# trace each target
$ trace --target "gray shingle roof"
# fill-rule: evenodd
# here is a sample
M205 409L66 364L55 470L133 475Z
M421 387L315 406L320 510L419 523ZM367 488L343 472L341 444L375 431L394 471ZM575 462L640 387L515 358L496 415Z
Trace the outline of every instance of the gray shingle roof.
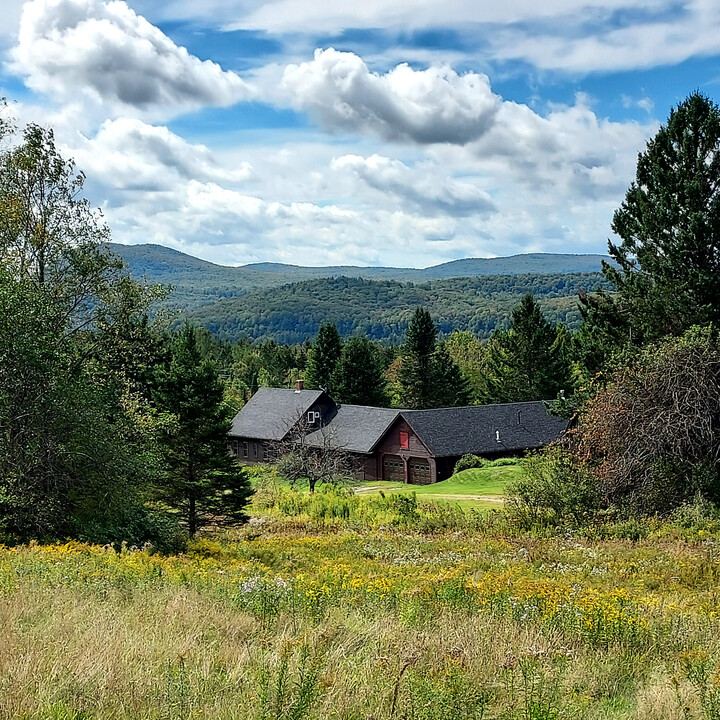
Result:
M542 402L516 403L427 410L404 410L400 413L434 456L439 457L455 456L468 453L481 454L511 452L540 447L558 439L566 427L567 421L549 415Z
M244 437L254 439L283 440L292 428L324 393L319 390L303 390L299 391L288 389L263 387L258 390L234 418L229 435L235 437Z
M365 453L370 453L389 427L399 414L399 410L364 406L343 404L338 407L337 413L325 427L310 434L305 438L305 442L311 446L320 447L331 446L352 452Z

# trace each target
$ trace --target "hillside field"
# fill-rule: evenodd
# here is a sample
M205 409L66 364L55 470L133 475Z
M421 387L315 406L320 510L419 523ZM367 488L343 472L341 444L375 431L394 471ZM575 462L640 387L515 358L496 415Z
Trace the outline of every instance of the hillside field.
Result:
M310 496L265 484L258 489L252 523L230 533L198 538L183 555L166 557L147 549L98 547L74 543L0 548L0 717L15 720L305 719L443 720L460 719L549 720L572 717L577 720L704 720L720 717L720 555L717 550L720 528L696 522L665 524L653 521L614 526L583 536L574 531L546 537L514 532L499 513L412 502L409 495L367 497L333 489ZM456 493L481 481L454 481Z

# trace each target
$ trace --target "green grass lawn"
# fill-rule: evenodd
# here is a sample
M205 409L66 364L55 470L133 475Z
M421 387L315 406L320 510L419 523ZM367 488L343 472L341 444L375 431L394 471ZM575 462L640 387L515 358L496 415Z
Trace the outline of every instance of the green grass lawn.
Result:
M490 466L465 470L446 480L434 484L421 486L382 481L359 483L355 489L362 494L394 493L415 493L419 501L425 500L433 502L440 501L454 502L466 508L485 508L498 507L505 490L507 483L520 477L524 473L518 462L510 465Z

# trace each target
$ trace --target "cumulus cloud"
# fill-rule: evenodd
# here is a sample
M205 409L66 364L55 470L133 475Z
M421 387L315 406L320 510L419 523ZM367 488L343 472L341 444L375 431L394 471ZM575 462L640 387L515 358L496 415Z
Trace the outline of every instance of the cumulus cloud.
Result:
M158 191L172 187L179 181L190 180L231 183L242 183L252 178L255 172L249 163L241 162L237 168L229 169L221 167L210 150L203 145L189 143L165 127L149 125L137 119L122 118L106 121L93 138L80 137L80 141L70 152L77 162L94 181L107 183L116 191Z
M32 0L24 6L17 44L11 52L11 70L24 77L28 87L63 101L76 101L79 95L116 112L134 115L147 112L167 117L204 106L227 106L252 95L252 89L235 73L225 71L217 64L208 60L202 61L177 45L159 29L137 14L122 0Z
M365 184L385 194L389 194L409 204L416 211L430 215L444 213L454 216L477 214L486 214L497 210L489 194L471 183L457 180L447 176L443 176L433 169L407 166L403 162L378 155L373 155L367 158L356 155L346 155L333 160L330 167L337 171L350 173Z
M492 123L499 106L499 98L492 92L487 76L475 73L458 74L449 67L434 67L416 71L403 63L384 75L372 72L358 55L329 48L316 50L312 61L285 67L280 87L293 107L306 112L329 131L372 132L383 139L424 143L451 143L464 144L482 135Z

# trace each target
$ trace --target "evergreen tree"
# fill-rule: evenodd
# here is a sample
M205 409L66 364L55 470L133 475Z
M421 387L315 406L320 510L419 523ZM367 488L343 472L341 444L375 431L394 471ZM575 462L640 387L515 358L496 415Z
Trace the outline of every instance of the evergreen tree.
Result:
M434 387L432 401L432 407L451 407L468 405L471 401L471 394L469 382L452 358L447 350L446 343L439 343L433 358L434 372Z
M320 326L318 335L309 352L306 373L306 379L309 387L318 389L323 388L327 390L332 394L334 390L333 383L333 376L340 360L342 349L342 342L335 324L327 323Z
M488 401L493 402L510 402L551 399L568 384L568 368L564 361L564 352L558 337L565 338L564 330L557 331L544 317L532 294L527 293L512 313L510 330L497 332L488 344Z
M336 371L333 377L334 399L342 403L366 405L380 407L387 406L389 401L386 386L386 382L380 362L370 341L364 337L352 337L344 345Z
M619 244L609 243L609 252L617 267L606 264L603 272L617 287L617 299L610 303L591 298L591 302L609 316L612 328L625 327L624 341L638 344L668 334L679 335L693 324L720 323L720 131L720 107L697 91L671 111L668 121L647 144L646 150L639 155L636 174L621 206L614 214L612 229L622 239Z
M399 380L401 388L400 404L410 409L419 409L431 407L433 403L435 367L433 360L436 346L437 334L437 329L428 311L424 308L417 308L409 324L403 349Z
M252 492L247 476L228 453L227 436L231 422L229 409L223 402L223 387L214 364L210 360L202 358L193 328L188 324L174 341L171 360L168 367L160 370L155 398L158 408L174 418L161 435L160 442L168 469L168 480L157 488L157 497L169 506L182 519L191 537L202 527L209 524L238 525L246 520L245 507Z

